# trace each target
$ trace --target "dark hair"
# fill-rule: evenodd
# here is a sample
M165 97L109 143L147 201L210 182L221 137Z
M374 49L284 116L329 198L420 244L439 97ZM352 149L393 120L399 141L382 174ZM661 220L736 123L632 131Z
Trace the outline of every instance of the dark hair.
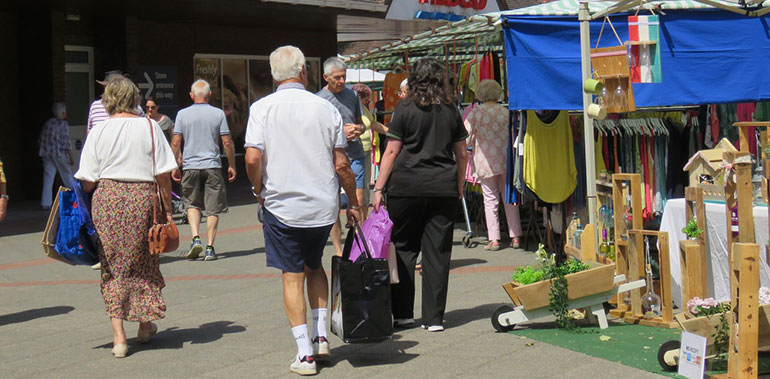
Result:
M352 86L352 90L356 92L357 96L360 98L367 97L371 97L372 93L371 89L365 84L361 83L357 83Z
M440 103L451 104L451 98L446 80L444 67L437 59L431 58L424 58L416 62L416 63L410 71L407 82L408 90L408 97L419 106L426 106Z
M151 101L155 103L157 106L158 104L158 103L155 98L155 97L151 95L152 96L147 96L145 100L145 105L146 103L146 102Z

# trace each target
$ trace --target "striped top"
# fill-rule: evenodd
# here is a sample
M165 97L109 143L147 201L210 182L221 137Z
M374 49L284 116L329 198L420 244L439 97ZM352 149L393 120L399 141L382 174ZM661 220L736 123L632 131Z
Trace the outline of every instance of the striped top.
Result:
M108 119L109 115L102 103L101 99L94 101L91 105L89 111L87 122L87 133L91 131L95 125L104 121ZM137 105L137 109L139 117L144 117L145 114L141 107Z

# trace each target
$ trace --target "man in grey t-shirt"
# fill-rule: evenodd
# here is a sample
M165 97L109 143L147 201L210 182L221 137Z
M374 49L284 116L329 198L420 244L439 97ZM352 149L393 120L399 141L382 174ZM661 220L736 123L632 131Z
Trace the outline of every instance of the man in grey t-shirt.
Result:
M356 194L347 194L347 196L355 196L362 207L368 206L364 202L364 192L366 180L364 173L365 155L362 143L359 137L365 129L362 119L362 107L356 92L345 87L346 73L346 65L339 57L331 57L326 60L323 65L324 72L323 77L327 82L326 86L319 91L317 95L329 101L339 112L342 117L347 141L346 153L355 176L356 186ZM337 255L342 256L341 229L339 217L331 231L331 238Z
M222 110L207 104L211 93L209 82L201 79L192 84L190 94L194 104L178 112L171 145L178 162L184 172L184 176L176 169L171 176L182 185L182 196L187 212L193 238L187 255L188 259L196 259L203 249L198 232L201 218L201 210L205 209L207 216L207 241L204 261L216 260L216 254L213 246L216 235L219 214L228 212L225 183L221 168L219 141L222 142L228 161L228 181L233 182L236 177L233 145L225 114ZM179 150L184 141L183 153Z

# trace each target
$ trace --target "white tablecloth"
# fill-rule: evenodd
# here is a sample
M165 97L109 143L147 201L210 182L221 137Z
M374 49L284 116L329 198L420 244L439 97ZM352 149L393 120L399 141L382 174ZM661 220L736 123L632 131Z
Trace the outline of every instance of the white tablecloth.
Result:
M707 264L709 271L707 275L708 281L709 296L713 297L718 301L726 301L730 299L730 287L728 266L726 217L725 203L706 203L706 204ZM685 225L685 199L671 199L666 204L661 222L660 231L669 232L669 253L671 272L673 302L682 309L681 282L681 274L679 241L687 238L682 231ZM768 239L768 207L758 206L753 209L756 244L760 244L760 258L761 262L760 279L762 286L770 287L770 270L766 261L766 249L765 244Z

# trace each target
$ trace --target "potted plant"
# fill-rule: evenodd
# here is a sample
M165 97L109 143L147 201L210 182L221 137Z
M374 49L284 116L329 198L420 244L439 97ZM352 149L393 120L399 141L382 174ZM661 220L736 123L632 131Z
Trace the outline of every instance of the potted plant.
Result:
M691 240L697 240L698 236L704 231L698 227L697 221L695 218L691 218L682 230L682 232Z

